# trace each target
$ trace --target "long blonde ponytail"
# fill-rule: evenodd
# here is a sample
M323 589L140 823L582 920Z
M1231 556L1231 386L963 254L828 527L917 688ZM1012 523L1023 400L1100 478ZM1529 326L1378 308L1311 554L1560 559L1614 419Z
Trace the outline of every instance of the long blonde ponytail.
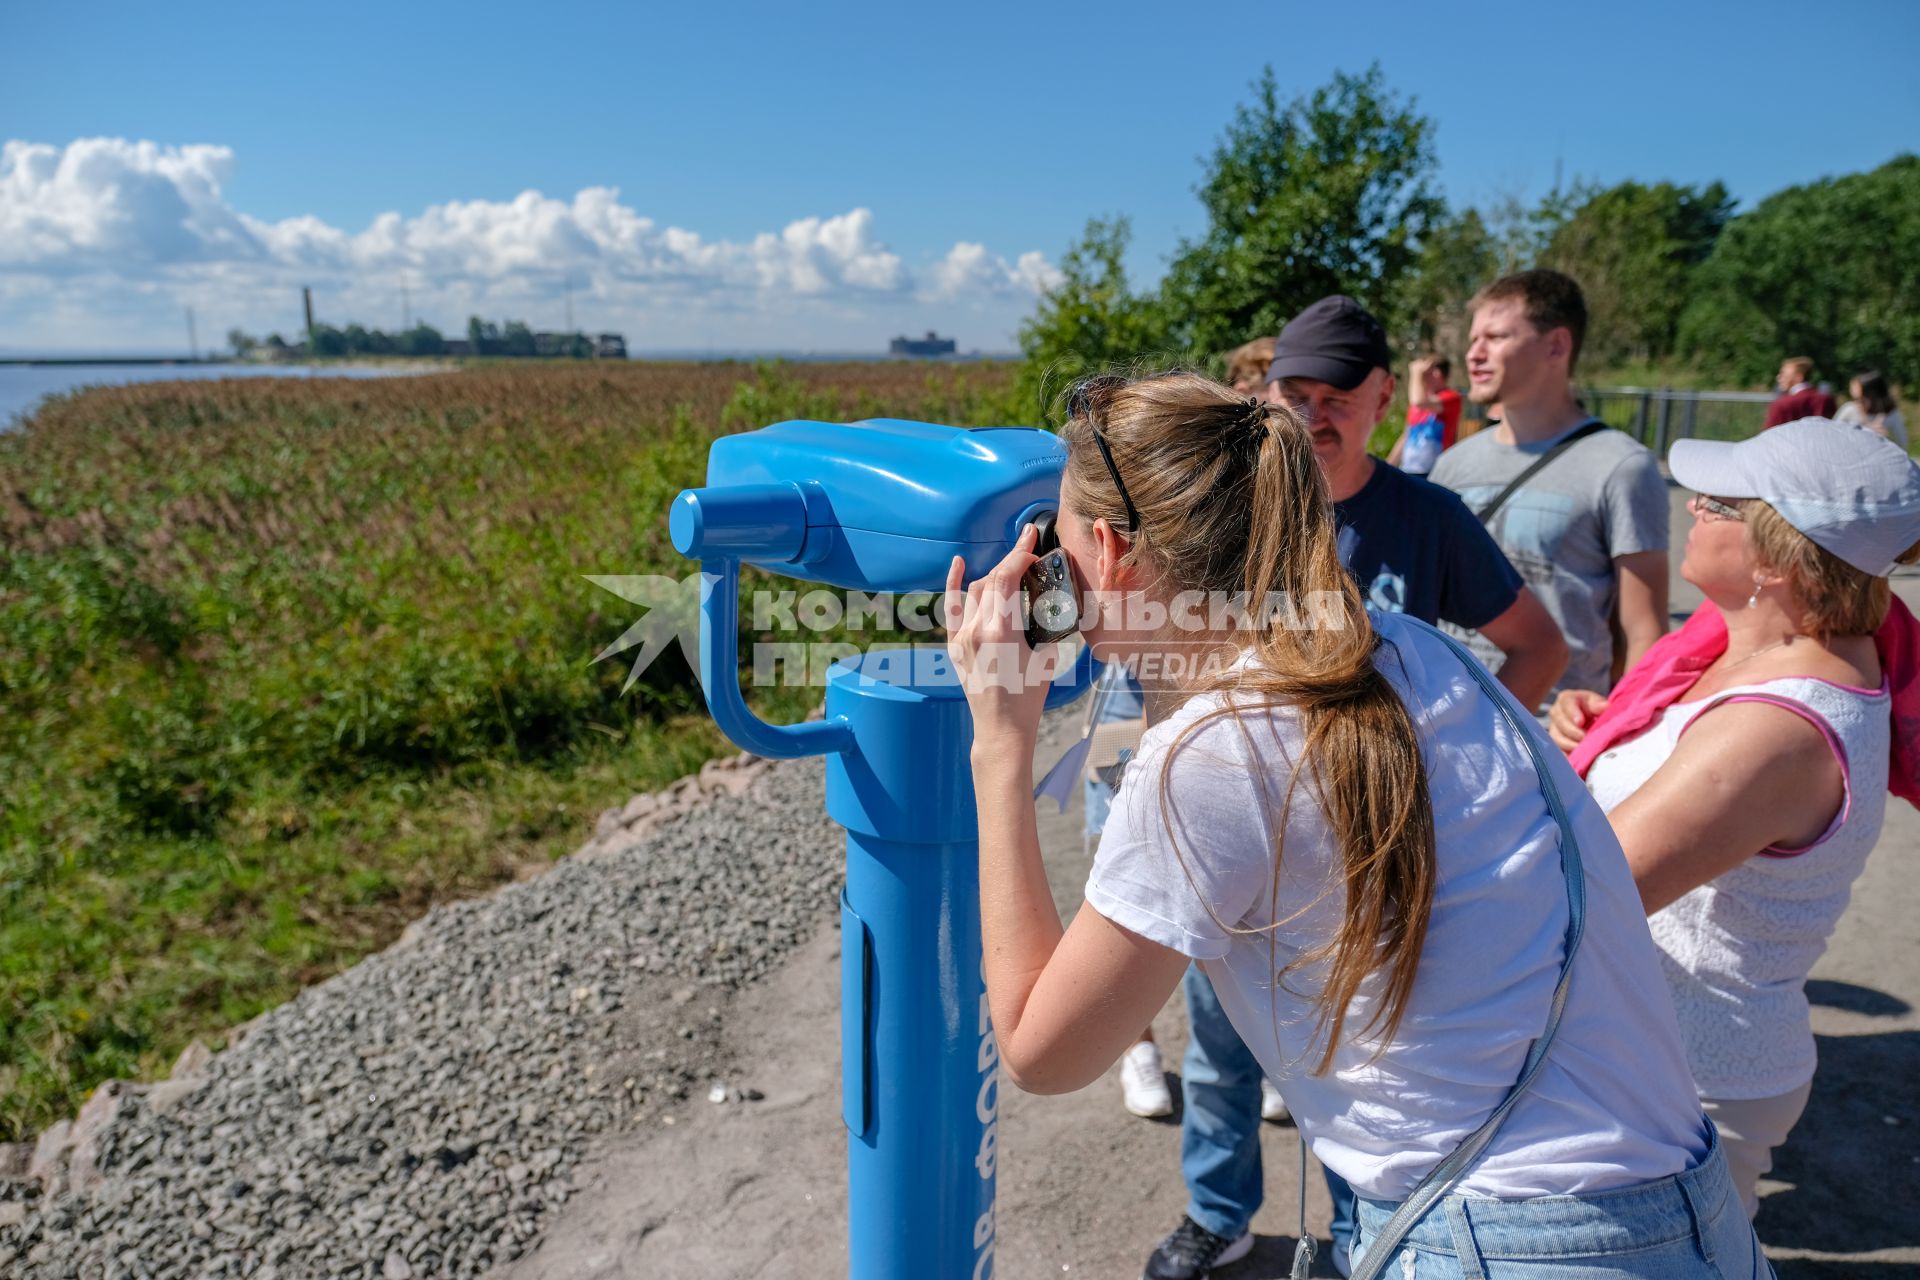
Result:
M1327 1071L1346 1028L1347 1010L1371 973L1384 972L1380 1003L1358 1035L1394 1036L1415 981L1435 887L1435 838L1430 795L1412 717L1373 659L1378 640L1357 587L1340 563L1332 504L1309 434L1285 407L1252 402L1194 373L1173 373L1131 382L1107 379L1095 395L1082 394L1061 433L1070 450L1065 483L1080 513L1125 528L1123 506L1092 440L1099 426L1140 517L1128 558L1150 556L1179 590L1238 593L1255 604L1254 624L1236 638L1256 659L1201 681L1193 692L1215 689L1227 695L1220 716L1281 704L1295 709L1305 735L1304 771L1316 789L1336 844L1344 912L1333 938L1288 968L1328 962L1324 986L1315 1000L1324 1046L1314 1072ZM1259 606L1269 601L1313 602L1311 626L1290 625ZM1286 836L1282 825L1273 860L1276 891Z

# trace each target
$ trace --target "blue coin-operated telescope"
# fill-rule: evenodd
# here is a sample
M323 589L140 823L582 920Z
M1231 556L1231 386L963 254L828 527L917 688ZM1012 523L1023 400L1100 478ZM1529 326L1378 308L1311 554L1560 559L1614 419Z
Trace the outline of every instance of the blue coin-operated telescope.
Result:
M1026 522L1056 509L1065 449L1050 433L1028 428L961 429L894 419L852 424L791 421L713 442L706 487L682 492L671 507L670 532L677 550L702 562L700 677L714 720L736 744L768 758L827 755L827 810L847 831L846 887L841 901L843 1119L849 1134L849 1271L854 1280L982 1280L993 1273L999 1069L982 982L975 805L969 763L971 715L944 649L877 652L839 662L828 672L825 719L788 726L769 725L747 709L738 683L738 575L741 562L800 579L867 592L940 591L953 556L963 556L970 581L1000 562ZM1048 705L1069 701L1090 683L1091 657L1083 648L1077 663L1049 692Z

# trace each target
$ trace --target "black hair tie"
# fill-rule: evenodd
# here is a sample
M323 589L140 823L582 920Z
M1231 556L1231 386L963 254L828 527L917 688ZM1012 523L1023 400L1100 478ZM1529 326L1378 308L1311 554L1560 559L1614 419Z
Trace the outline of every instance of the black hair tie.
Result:
M1223 447L1241 449L1255 454L1270 436L1269 406L1257 398L1247 397L1241 414L1236 416L1223 435Z

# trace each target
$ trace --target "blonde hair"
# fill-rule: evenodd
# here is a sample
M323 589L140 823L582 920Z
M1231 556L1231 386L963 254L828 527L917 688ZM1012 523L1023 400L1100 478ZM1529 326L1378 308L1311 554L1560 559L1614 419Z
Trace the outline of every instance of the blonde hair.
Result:
M1796 378L1800 381L1810 381L1815 369L1815 363L1811 358L1803 356L1787 357L1783 362L1783 367L1793 370Z
M1314 1074L1326 1072L1342 1037L1348 1007L1369 974L1385 971L1383 998L1361 1035L1378 1030L1383 1042L1395 1034L1413 987L1436 883L1435 834L1429 788L1411 715L1373 660L1378 643L1359 590L1340 563L1331 500L1307 431L1291 410L1241 396L1195 373L1170 373L1129 382L1115 377L1083 385L1061 434L1069 450L1062 489L1082 516L1127 528L1126 511L1092 435L1098 427L1140 519L1123 562L1138 563L1148 555L1177 590L1244 592L1246 600L1323 600L1318 626L1280 626L1264 614L1233 641L1257 660L1200 684L1228 694L1221 709L1197 721L1190 733L1218 716L1276 706L1294 708L1305 735L1304 759L1288 784L1287 806L1303 772L1310 774L1335 841L1345 912L1331 941L1294 961L1288 969L1331 960L1315 1003L1325 1046ZM1278 825L1270 896L1276 908L1285 823ZM1162 814L1171 813L1162 773Z
M1277 338L1272 336L1255 338L1235 349L1227 358L1226 381L1230 386L1239 382L1243 376L1250 376L1256 384L1264 383L1267 370L1272 364Z
M1777 510L1762 499L1749 499L1741 505L1754 551L1764 568L1783 576L1811 634L1821 638L1870 634L1878 630L1890 609L1890 586L1887 578L1874 576L1838 558L1792 526ZM1899 557L1899 563L1910 564L1920 560L1920 543Z

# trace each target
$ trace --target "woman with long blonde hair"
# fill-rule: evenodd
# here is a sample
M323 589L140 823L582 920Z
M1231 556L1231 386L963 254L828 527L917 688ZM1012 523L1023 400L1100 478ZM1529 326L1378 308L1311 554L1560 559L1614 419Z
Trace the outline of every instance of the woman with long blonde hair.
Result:
M1081 626L1097 657L1131 664L1148 687L1149 728L1100 839L1083 908L1063 930L1039 855L1031 765L1053 652L1029 653L1019 612L1020 581L1035 560L1031 529L999 566L969 586L957 561L948 584L947 621L974 720L985 980L1004 1072L1020 1088L1047 1093L1081 1089L1116 1060L1196 961L1263 1069L1281 1084L1305 1142L1360 1195L1355 1275L1373 1275L1392 1262L1422 1276L1769 1275L1688 1078L1681 1042L1630 872L1603 814L1524 710L1451 640L1410 618L1370 615L1339 561L1331 503L1308 436L1292 413L1189 374L1084 382L1070 398L1058 536L1080 587L1102 599ZM1152 1254L1148 1276L1199 1276L1246 1250L1187 1221Z

